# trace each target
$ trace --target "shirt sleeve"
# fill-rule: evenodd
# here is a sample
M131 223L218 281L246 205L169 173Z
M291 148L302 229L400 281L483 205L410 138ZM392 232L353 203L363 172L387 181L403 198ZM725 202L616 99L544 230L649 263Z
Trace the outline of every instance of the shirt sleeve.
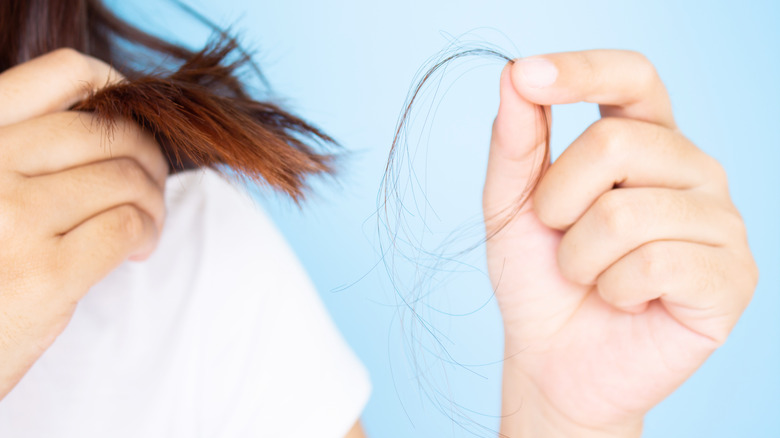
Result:
M208 232L201 249L203 254L197 284L206 291L199 304L202 321L198 323L199 348L194 359L200 363L201 389L192 395L199 399L202 437L323 437L343 438L358 419L370 395L370 382L366 371L337 330L302 267L278 231L256 203L215 174L207 174L202 182L210 185L204 208Z

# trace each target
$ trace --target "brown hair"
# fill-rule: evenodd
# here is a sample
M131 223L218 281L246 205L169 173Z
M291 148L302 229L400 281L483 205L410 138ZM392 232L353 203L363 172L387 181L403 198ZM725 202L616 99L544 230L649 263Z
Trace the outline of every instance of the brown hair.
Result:
M240 176L257 183L265 183L297 200L305 194L307 176L332 173L333 155L318 150L335 142L318 129L272 103L253 99L237 76L237 70L248 64L256 69L246 54L239 50L236 40L219 31L214 41L198 53L168 42L139 30L115 16L98 0L3 0L0 4L0 72L55 49L69 47L107 62L128 79L98 91L72 109L94 112L99 120L110 127L118 117L133 119L155 136L174 171L206 166L222 171L231 168ZM157 67L153 73L146 73L140 69Z

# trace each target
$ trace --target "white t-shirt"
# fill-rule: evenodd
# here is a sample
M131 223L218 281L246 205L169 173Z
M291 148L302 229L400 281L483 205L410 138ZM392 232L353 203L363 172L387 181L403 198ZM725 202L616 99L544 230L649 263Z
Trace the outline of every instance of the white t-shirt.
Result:
M366 372L338 333L301 266L271 222L251 198L212 171L197 170L170 176L166 188L167 220L156 252L145 262L125 262L84 296L67 328L0 404L0 438L181 437L343 437L359 418L371 390Z

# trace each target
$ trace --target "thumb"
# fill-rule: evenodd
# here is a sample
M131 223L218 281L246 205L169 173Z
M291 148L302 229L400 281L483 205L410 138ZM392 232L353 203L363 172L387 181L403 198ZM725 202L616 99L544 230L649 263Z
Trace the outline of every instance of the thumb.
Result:
M500 228L511 215L522 214L531 210L530 202L526 202L536 184L549 164L548 134L550 115L550 107L542 107L526 100L516 91L510 74L512 63L508 63L502 71L500 81L500 103L497 116L493 125L487 173L483 194L483 207L488 235Z

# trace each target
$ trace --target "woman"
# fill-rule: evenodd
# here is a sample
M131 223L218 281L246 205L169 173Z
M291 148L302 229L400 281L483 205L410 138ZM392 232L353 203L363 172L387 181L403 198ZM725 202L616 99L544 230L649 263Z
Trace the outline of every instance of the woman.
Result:
M90 96L84 82L97 89L119 77L102 61L85 55L101 52L88 38L73 50L47 51L32 60L34 49L17 46L17 62L0 76L0 138L3 144L0 308L0 436L195 436L363 436L356 421L368 394L364 373L336 334L289 251L260 211L212 172L185 171L173 176L156 140L132 121L120 122L107 149L104 132L93 125L94 115L65 111ZM678 133L663 85L644 56L624 51L592 51L546 55L509 63L500 77L501 102L494 126L484 198L490 271L504 320L506 342L502 432L507 436L639 436L644 414L685 380L725 339L750 298L757 276L740 217L731 203L722 168ZM553 164L539 162L547 142L537 107L579 101L600 103L603 119L586 130ZM74 34L94 33L96 2L81 3L77 16L91 17ZM541 172L541 179L522 209L508 217L527 186ZM47 16L26 15L27 22L70 22L50 6ZM39 27L56 34L56 25Z

